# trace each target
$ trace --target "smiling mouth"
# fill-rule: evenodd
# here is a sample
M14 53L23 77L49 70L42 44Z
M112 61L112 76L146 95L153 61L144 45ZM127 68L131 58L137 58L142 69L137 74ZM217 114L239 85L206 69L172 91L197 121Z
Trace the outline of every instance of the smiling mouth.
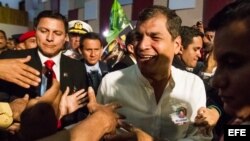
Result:
M145 62L143 61L148 61L153 59L156 58L156 55L141 55L139 56L140 60L140 61Z

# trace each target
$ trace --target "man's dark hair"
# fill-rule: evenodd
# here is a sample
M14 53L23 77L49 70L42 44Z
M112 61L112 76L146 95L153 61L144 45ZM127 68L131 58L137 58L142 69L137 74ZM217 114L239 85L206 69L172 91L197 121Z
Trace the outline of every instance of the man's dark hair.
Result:
M209 23L208 26L209 27L212 29L217 30L221 28L230 24L231 22L239 20L243 20L248 18L249 20L250 16L250 1L248 0L236 0L236 1L226 6L213 17L212 18Z
M197 29L192 27L184 26L182 26L180 30L180 34L182 41L183 48L186 49L190 43L191 44L193 42L193 38L196 37L200 36L202 39L203 37L204 36L202 32L201 32Z
M135 45L138 40L138 32L134 29L130 31L129 31L126 36L125 45L126 46L128 46L130 44Z
M68 33L68 22L66 18L66 17L59 13L55 11L49 10L45 10L41 12L40 12L36 18L35 18L34 22L34 26L36 29L39 23L42 18L51 18L63 21L65 29L65 33Z
M160 14L164 15L166 18L166 25L167 29L172 37L172 40L179 36L179 32L181 25L182 21L180 17L178 16L174 10L170 10L170 9L164 6L154 5L151 7L147 8L140 12L137 25L138 24L140 24Z
M94 32L89 32L87 33L86 33L82 35L81 34L80 41L80 49L83 49L83 45L82 44L85 39L99 40L102 48L103 44L103 40L99 34Z
M57 130L57 119L53 108L50 104L46 103L37 103L37 104L27 109L25 109L21 115L21 119L20 136L21 140L30 141L31 141L44 137L54 134Z
M7 37L5 31L1 30L0 31L2 33L6 40L7 40Z

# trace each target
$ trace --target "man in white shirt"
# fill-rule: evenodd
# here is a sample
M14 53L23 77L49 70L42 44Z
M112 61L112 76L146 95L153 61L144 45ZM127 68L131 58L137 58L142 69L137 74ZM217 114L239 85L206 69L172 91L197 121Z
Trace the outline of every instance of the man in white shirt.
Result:
M181 45L181 38L179 35L179 29L181 25L181 19L172 11L162 6L153 6L142 11L137 24L137 28L139 35L138 45L135 48L136 59L138 64L119 71L107 74L103 79L98 90L97 99L102 103L118 102L123 106L119 112L126 116L126 121L140 128L148 133L155 138L161 140L195 140L199 141L204 140L211 140L211 135L205 136L198 131L198 128L194 127L193 124L198 108L206 106L206 98L205 89L202 80L196 76L190 73L172 67L172 63L174 54L178 53ZM181 114L182 112L182 116L177 116Z

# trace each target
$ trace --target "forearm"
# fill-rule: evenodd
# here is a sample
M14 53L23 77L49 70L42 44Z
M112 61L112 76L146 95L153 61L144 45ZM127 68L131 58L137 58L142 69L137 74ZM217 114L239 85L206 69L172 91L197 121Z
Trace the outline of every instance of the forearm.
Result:
M106 132L105 128L106 128L105 124L100 115L93 113L95 114L93 114L82 121L70 130L71 137L71 141L80 141L78 140L86 141L90 141L88 140L95 141L99 141Z

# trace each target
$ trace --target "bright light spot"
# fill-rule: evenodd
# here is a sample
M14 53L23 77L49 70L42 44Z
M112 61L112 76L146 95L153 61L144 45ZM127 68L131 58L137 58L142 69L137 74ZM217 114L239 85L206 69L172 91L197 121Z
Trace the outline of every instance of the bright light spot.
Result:
M104 30L102 34L103 34L104 37L107 37L109 30L107 29L105 30Z

